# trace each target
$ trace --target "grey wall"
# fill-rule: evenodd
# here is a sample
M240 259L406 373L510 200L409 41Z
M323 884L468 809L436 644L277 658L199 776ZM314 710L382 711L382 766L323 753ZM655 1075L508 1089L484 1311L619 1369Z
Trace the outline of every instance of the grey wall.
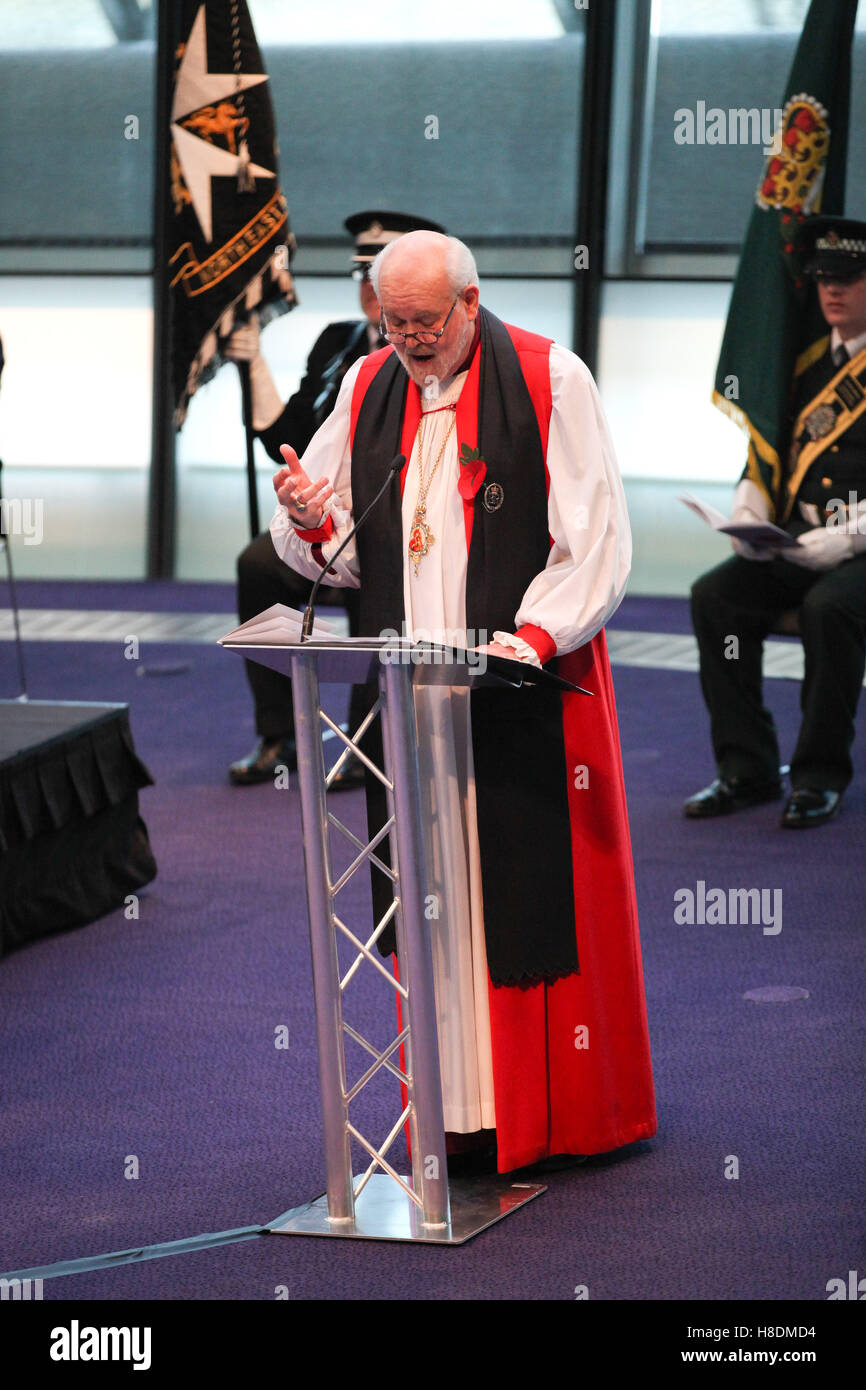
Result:
M559 41L277 48L264 52L277 118L282 182L298 238L335 238L347 213L376 204L425 213L472 237L571 238L575 216L575 178L582 38L571 34ZM88 54L0 54L0 81L7 121L15 121L0 140L0 238L86 236L149 237L152 199L153 121L153 45L139 43ZM142 137L138 143L123 140L123 117L140 113ZM426 116L439 117L439 140L424 139Z
M376 204L429 214L478 245L489 239L548 239L569 245L576 216L575 180L583 38L573 33L555 41L282 47L265 50L277 117L283 183L298 240L334 239L347 212ZM85 237L149 239L152 201L153 125L153 45L141 42L96 52L0 54L0 190L0 239ZM791 34L759 33L747 36L672 36L660 41L655 107L652 120L647 232L649 242L738 244L760 171L760 150L754 146L677 146L673 137L675 110L703 101L725 108L777 105L796 42ZM859 34L856 48L847 210L866 215L866 35ZM125 115L140 116L141 138L137 143L122 138ZM439 140L424 139L425 117L439 118Z
M734 247L740 242L761 172L762 148L752 145L677 145L674 140L674 112L681 107L694 111L698 100L723 109L778 107L797 43L795 35L758 33L750 36L668 37L659 47L656 98L651 134L646 234L648 243L705 243ZM866 217L866 33L855 36L846 208L850 215Z
M153 45L141 43L94 51L0 53L0 90L4 94L0 119L0 239L85 237L150 238L152 217L154 72ZM135 113L140 119L140 140L124 140L124 116Z

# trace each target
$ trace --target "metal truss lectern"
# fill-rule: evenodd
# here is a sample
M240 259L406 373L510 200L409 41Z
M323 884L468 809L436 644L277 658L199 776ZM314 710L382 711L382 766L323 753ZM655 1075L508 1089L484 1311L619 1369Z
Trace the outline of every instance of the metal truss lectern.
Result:
M291 677L303 831L327 1186L326 1194L275 1219L266 1229L278 1234L319 1235L459 1244L546 1190L540 1183L511 1181L506 1175L448 1181L439 1066L432 957L425 907L428 887L425 871L424 798L419 779L413 688L418 683L452 686L501 685L557 679L526 665L514 680L516 663L398 639L340 639L318 635L300 642L300 614L278 604L260 619L279 613L264 629L258 618L222 638L221 645ZM367 843L331 812L327 789L352 750L385 788L388 821ZM400 1022L387 1044L373 1042L347 1020L347 992L361 969L376 971L397 998ZM357 871L368 873L373 863L393 882L393 901L367 939L347 921L336 899ZM374 680L378 682L378 698L359 728L347 735L321 706L320 685ZM389 1074L400 1097L387 1135L379 1142L363 1134L350 1109L366 1087L383 1072ZM379 767L358 745L376 717L380 718L385 766ZM404 1126L408 1126L412 1175L401 1174L388 1155ZM396 932L399 979L375 945L392 918ZM335 765L325 773L322 736L326 729L345 745ZM332 863L335 838L350 846L350 861L341 873ZM367 1060L357 1076L348 1075L346 1040ZM352 1140L370 1162L358 1177L353 1171ZM390 866L375 851L387 836Z

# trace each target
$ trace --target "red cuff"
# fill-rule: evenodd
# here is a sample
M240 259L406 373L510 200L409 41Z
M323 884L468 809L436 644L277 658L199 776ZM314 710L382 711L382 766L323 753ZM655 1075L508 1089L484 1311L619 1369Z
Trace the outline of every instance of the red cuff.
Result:
M556 643L544 629L527 623L516 630L515 636L528 643L536 652L542 665L546 664L556 653Z
M297 535L305 542L323 544L330 540L333 534L333 522L330 514L325 517L323 525L315 529L305 530L301 529L293 522Z

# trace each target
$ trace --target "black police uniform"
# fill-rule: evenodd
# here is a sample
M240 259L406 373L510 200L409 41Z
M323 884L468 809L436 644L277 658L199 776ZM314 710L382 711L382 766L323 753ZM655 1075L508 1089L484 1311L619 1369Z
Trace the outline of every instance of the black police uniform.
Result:
M826 571L809 570L779 558L758 563L735 555L699 579L692 588L692 619L699 646L701 687L710 713L712 741L720 777L767 784L778 780L780 760L774 720L762 699L762 646L783 612L797 608L805 658L805 675L801 690L802 724L791 762L791 788L815 788L842 792L851 780L856 711L863 683L866 646L866 553L859 553ZM815 459L799 486L785 530L794 536L814 528L800 513L799 501L816 504L821 516L831 498L848 502L848 493L866 494L866 415L861 415L840 438ZM794 419L839 370L829 350L803 374L795 399ZM740 638L738 659L725 659L726 639L733 634Z

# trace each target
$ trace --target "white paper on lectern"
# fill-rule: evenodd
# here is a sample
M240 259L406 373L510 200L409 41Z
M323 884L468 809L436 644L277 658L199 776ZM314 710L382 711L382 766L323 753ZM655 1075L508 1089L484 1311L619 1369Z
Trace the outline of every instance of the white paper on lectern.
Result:
M465 666L479 673L483 668L509 684L516 686L552 682L560 688L591 695L590 691L515 657L490 656L482 650L458 648L394 635L386 637L345 637L332 627L317 622L312 629L312 637L347 651L356 648L380 653L380 658L387 663L398 660L421 666ZM294 647L300 644L303 614L285 605L276 604L218 640L224 646Z
M221 643L252 644L293 644L300 640L303 617L302 613L278 602L220 639ZM316 621L312 629L313 637L328 639L340 638L340 634L334 627Z

